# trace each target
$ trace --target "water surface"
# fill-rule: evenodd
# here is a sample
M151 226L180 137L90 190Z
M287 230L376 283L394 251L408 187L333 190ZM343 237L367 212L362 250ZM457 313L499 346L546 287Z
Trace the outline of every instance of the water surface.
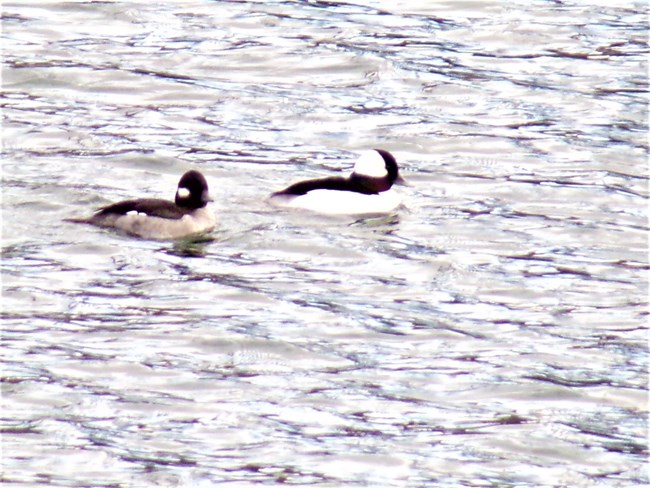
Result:
M160 5L137 2L3 2L3 367L3 481L11 486L237 486L271 485L440 487L641 486L647 483L647 339L648 255L647 22L645 2L559 1L267 2L191 0ZM380 219L329 218L268 208L265 196L299 179L348 173L357 152L376 146L393 151L410 186L399 188L405 206ZM211 240L197 243L150 242L62 221L113 201L136 196L172 197L179 176L190 167L200 169L209 181L220 223Z

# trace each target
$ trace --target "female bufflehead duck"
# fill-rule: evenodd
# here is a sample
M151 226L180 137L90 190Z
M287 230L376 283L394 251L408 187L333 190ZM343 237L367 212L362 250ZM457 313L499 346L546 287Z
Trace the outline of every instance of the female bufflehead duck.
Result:
M175 197L175 202L152 198L121 201L102 208L89 218L73 219L66 219L75 222L88 223L96 226L120 229L129 234L149 239L176 239L212 230L215 226L215 218L212 212L207 209L207 204L210 200L207 181L201 173L191 169L183 175L179 182Z
M356 162L352 173L348 178L338 177L332 177L302 181L294 184L283 190L273 193L270 198L270 202L279 206L305 209L331 215L343 215L387 213L395 209L400 203L400 198L391 188L393 183L405 181L399 176L397 163L392 154L385 150L379 149L363 152Z

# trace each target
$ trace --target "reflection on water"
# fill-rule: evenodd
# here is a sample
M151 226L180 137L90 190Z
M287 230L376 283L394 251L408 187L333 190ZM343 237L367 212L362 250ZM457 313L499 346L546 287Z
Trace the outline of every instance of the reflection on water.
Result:
M3 4L4 69L3 74L3 480L18 486L242 486L277 483L328 486L634 486L647 484L647 197L647 20L642 2L392 2L188 2L170 4L13 2ZM160 243L133 239L100 229L69 224L62 220L112 201L141 195L160 196L188 167L199 167L209 179L221 227L205 242ZM381 146L394 153L410 186L398 188L406 204L395 215L370 219L329 218L268 208L265 196L297 179L349 172L356 151Z

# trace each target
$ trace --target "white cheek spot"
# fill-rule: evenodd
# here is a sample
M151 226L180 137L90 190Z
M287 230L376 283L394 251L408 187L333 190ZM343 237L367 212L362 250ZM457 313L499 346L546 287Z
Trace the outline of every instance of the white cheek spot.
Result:
M185 199L189 197L191 193L190 194L190 190L184 187L179 187L177 191L177 197L183 199Z
M375 150L365 151L361 154L354 167L354 173L371 177L382 177L387 176L386 164L382 156Z

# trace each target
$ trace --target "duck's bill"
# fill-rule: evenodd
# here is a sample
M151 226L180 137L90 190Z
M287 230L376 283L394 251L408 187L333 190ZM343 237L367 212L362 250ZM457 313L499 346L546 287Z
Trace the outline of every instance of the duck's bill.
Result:
M398 175L398 176L394 182L394 184L397 184L403 186L408 186L406 187L412 186L411 184L400 175Z

